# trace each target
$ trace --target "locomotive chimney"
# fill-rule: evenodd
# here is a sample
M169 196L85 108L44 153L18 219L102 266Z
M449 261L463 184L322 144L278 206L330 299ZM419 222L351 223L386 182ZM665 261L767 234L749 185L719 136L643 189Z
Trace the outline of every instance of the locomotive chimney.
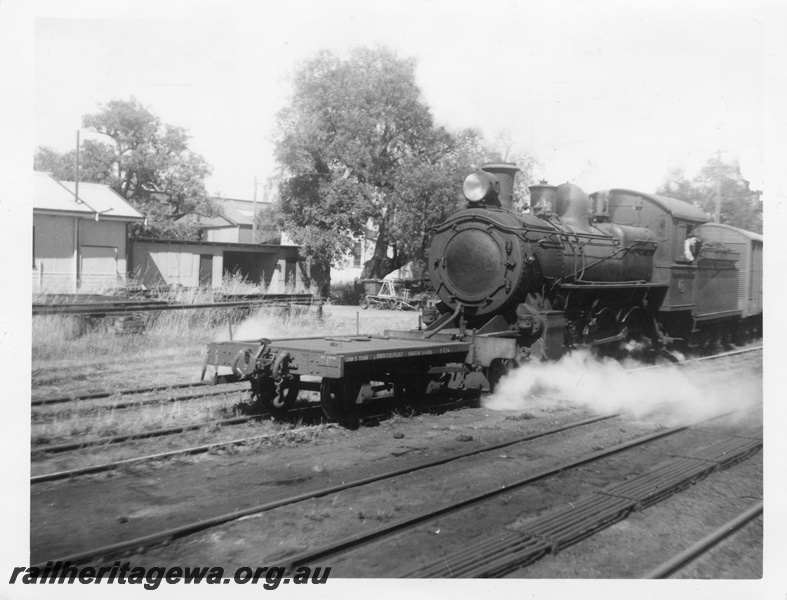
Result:
M498 197L502 208L513 210L513 186L515 174L520 170L515 163L502 162L504 163L492 163L482 166L481 170L492 174L496 176L499 182L500 186Z

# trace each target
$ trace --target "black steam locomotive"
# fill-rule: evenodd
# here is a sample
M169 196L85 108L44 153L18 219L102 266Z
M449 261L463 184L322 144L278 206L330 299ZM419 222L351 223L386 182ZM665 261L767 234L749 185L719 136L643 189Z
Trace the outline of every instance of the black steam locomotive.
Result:
M590 347L607 354L636 350L652 354L682 346L709 346L735 335L758 334L762 321L762 236L710 222L700 210L679 200L615 188L588 196L573 184L531 186L529 213L515 211L511 202L515 164L488 164L463 182L467 205L435 229L428 258L429 274L440 302L422 312L423 327L410 331L388 331L382 336L337 336L209 343L203 369L214 365L214 376L250 380L253 395L270 412L287 411L302 390L319 392L324 414L341 422L354 422L357 406L376 398L379 392L414 398L442 389L488 391L513 366L531 360L555 359L571 348Z
M476 335L510 342L495 344L494 359L501 368L531 358L558 358L565 350L581 346L595 347L602 352L618 352L624 347L653 352L684 346L704 346L729 340L730 333L750 334L760 331L762 314L762 236L723 225L709 224L703 211L680 200L617 188L587 195L574 184L531 186L529 213L515 212L512 202L513 179L519 168L509 163L487 165L466 178L463 188L468 207L454 214L436 228L428 257L429 275L441 302L424 316L429 332L472 329Z

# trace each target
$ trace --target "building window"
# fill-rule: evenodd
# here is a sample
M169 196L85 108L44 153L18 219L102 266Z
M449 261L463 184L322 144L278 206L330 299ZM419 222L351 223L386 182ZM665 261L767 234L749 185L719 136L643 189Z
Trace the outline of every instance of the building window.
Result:
M362 259L362 241L358 241L353 245L352 256L352 266L356 268L361 267Z

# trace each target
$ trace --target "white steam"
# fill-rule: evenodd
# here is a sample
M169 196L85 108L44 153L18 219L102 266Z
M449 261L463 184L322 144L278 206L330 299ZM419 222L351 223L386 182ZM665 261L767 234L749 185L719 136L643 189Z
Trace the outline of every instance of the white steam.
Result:
M734 380L726 373L697 373L672 365L654 369L630 370L637 365L624 365L614 360L597 358L585 351L578 351L565 356L557 362L524 365L511 373L500 382L496 391L484 403L485 407L494 410L522 410L553 407L566 403L584 407L599 414L619 413L630 418L673 426L689 424L723 413L753 405L762 401L762 376L744 376Z

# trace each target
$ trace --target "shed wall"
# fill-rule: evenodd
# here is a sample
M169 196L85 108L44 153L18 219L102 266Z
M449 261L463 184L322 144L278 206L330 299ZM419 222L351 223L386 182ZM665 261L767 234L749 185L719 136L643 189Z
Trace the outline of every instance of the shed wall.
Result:
M68 216L33 214L33 281L34 289L41 292L74 291L76 283L75 240L78 236L80 269L80 291L93 291L124 286L126 281L127 255L126 222L88 219ZM78 232L74 227L78 222Z

